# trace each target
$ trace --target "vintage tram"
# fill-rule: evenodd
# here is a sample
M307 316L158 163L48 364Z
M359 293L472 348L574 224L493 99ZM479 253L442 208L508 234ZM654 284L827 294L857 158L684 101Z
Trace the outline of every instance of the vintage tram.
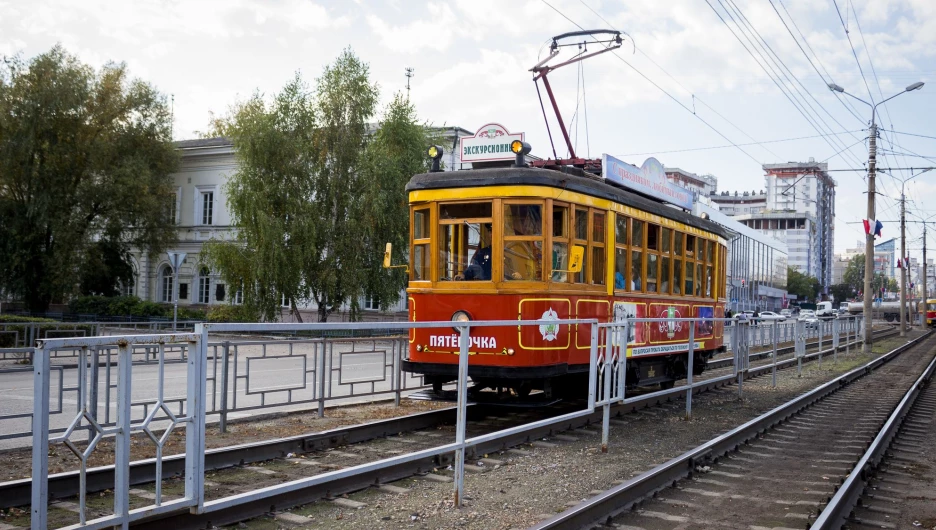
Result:
M608 182L600 176L565 165L554 169L523 167L499 167L451 172L431 172L414 176L406 186L410 207L410 235L408 301L410 321L517 320L543 320L543 326L472 329L468 373L477 388L510 389L521 398L536 389L563 396L568 389L584 390L589 366L591 325L556 325L560 319L597 319L600 323L630 318L724 317L727 230L714 222ZM698 375L715 352L723 350L723 322L696 323L694 359L688 358L689 325L685 322L662 320L633 326L628 338L628 385L670 385L685 376L690 363ZM457 376L459 346L457 332L437 329L412 329L403 370L424 376L437 392ZM585 250L580 272L570 272L569 262L575 246Z

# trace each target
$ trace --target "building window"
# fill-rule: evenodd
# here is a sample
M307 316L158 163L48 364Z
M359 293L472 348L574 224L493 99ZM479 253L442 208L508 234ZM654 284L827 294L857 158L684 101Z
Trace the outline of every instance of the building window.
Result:
M165 303L171 303L173 300L173 273L172 268L167 265L163 269L161 275L161 293L160 300Z
M379 310L380 306L378 301L375 296L370 295L365 297L363 307L366 310Z
M134 296L134 286L135 288L133 277L125 281L120 281L120 294L123 296Z
M210 270L204 267L200 270L199 278L198 303L208 304L210 300Z
M214 193L216 186L211 185L209 186L198 186L196 198L195 224L206 225L213 225L214 217Z
M243 304L243 290L239 289L235 292L233 302L234 305L239 305Z

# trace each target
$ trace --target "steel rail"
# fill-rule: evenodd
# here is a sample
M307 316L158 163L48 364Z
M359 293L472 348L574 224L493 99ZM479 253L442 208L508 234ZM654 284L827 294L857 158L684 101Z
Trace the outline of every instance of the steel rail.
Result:
M615 487L585 501L549 519L535 525L529 530L567 530L589 528L597 524L608 523L614 516L630 508L636 503L673 484L692 475L697 464L708 462L733 451L748 440L757 436L778 423L869 373L932 335L933 331L929 332L790 401L742 425Z
M201 528L231 524L278 510L364 489L372 485L384 483L419 474L447 463L456 444L448 444L414 453L390 466L371 463L324 474L310 479L300 479L279 487L279 491L261 495L251 492L207 502L205 508L206 514L173 514L162 517L154 517L139 521L140 528L162 529L168 526L175 528ZM597 409L591 413L573 413L473 438L467 441L473 444L468 450L472 456L498 451L562 432L601 423L603 412ZM620 415L663 403L685 395L685 388L677 387L629 399L614 406L615 415ZM699 382L693 390L695 394L733 384L736 380L733 374ZM818 351L810 356L819 356Z
M357 425L346 426L327 431L214 449L206 451L205 470L213 470L281 458L290 453L300 453L367 441L392 434L430 428L455 421L455 409L443 409ZM685 389L678 386L672 389L657 391L626 400L612 406L614 413L619 415L684 397ZM29 504L32 482L30 478L0 483L0 508L10 508ZM474 454L484 454L528 442L534 439L577 427L570 423L567 429L553 428L512 435L491 443L484 443ZM50 498L66 498L79 494L79 472L72 471L49 475L48 485ZM100 492L114 487L114 465L91 468L87 472L87 492ZM130 468L130 485L139 485L154 482L156 475L156 458L133 461ZM184 454L163 457L163 477L181 476L184 472ZM734 383L734 376L721 376L704 382L695 394ZM469 405L469 418L473 420L491 415L491 407L480 404ZM708 370L733 365L733 359L709 360ZM771 366L749 368L747 377L755 377L769 371ZM796 364L795 358L777 362L777 368L781 369ZM755 360L770 356L771 351L750 354L750 359ZM877 331L877 339L897 332L892 330ZM778 348L778 355L792 352L793 347ZM821 352L805 355L804 362L815 359Z
M936 358L934 358L918 379L906 393L862 457L812 525L810 530L837 530L843 526L862 495L872 471L877 468L895 436L923 389L936 370Z

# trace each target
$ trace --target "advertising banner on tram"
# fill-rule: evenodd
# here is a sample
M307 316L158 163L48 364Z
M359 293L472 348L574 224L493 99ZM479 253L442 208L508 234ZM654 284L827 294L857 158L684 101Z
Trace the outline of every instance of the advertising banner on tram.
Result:
M607 180L616 184L686 209L691 209L693 197L691 192L667 180L663 166L659 161L652 157L647 159L640 168L617 159L607 154L602 154L602 177Z

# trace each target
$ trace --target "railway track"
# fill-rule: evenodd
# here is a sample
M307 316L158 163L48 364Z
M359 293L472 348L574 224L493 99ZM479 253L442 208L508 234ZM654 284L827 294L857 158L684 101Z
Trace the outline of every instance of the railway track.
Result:
M535 526L535 530L592 528L597 525L630 530L650 530L702 528L738 529L767 528L777 529L809 528L842 482L863 475L869 461L864 451L891 422L890 416L909 388L917 383L926 368L932 369L936 337L930 332L743 425L611 489L598 494ZM846 501L836 509L847 516L852 510ZM861 492L857 484L849 487ZM839 528L831 524L820 528Z
M215 486L209 484L208 499L230 493L232 489L224 486L226 482L248 482L254 487L286 481L297 475L304 476L347 467L405 452L411 452L440 443L453 432L454 410L446 409L325 432L208 451L206 455L206 470L229 469ZM502 411L482 405L469 406L469 437L560 414L583 405L574 403L548 411L513 413L498 419ZM407 469L385 471L372 477L358 477L354 480L328 484L320 490L313 488L303 494L306 501L352 491L368 485L422 473L448 463L433 459L413 462ZM582 421L552 426L477 447L474 454L488 453L601 421L600 412ZM675 390L645 395L615 409L615 414L639 410L650 406L681 407L671 399L683 396L685 391ZM27 479L0 484L0 502L7 506L28 505L31 481ZM131 483L143 488L137 491L142 503L150 496L145 487L155 478L155 460L134 462L131 472ZM63 473L52 477L49 484L51 497L61 499L76 495L79 486L77 473ZM89 470L88 491L103 491L113 486L113 468L104 467ZM180 456L164 458L163 476L181 475L183 462ZM731 384L723 376L696 390L702 392ZM230 513L228 522L241 520L251 513L249 508L239 514ZM190 524L186 520L185 527L204 527L204 522ZM445 480L447 477L426 475L428 480ZM876 334L880 338L892 332L887 330ZM171 495L171 484L162 488ZM216 513L211 524L220 524ZM268 502L259 513L269 511ZM750 374L757 375L757 368L752 368ZM293 504L293 499L283 501Z

